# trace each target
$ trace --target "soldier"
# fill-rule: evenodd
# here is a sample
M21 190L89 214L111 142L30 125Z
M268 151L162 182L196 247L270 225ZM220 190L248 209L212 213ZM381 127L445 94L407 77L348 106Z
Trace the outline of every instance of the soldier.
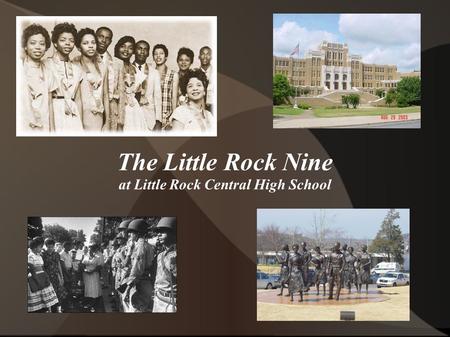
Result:
M299 245L297 244L292 245L293 252L289 259L289 288L290 300L292 303L293 299L294 292L299 292L300 296L299 302L303 302L303 292L305 289L305 285L303 277L303 256L299 252Z
M319 246L315 247L315 253L312 257L311 262L315 265L314 283L316 286L317 291L317 295L319 295L320 282L321 283L323 283L323 296L327 295L326 294L326 285L325 256L321 251Z
M118 229L118 236L125 237L123 238L128 239L127 230L129 225L132 220L130 219L126 220L124 220L119 224Z
M172 217L163 217L157 224L156 229L158 232L158 241L164 248L162 252L157 255L157 271L156 273L154 297L153 312L176 312L177 287L176 246L176 218Z
M354 283L357 287L356 278L356 272L355 265L357 258L353 255L353 251L354 251L353 247L349 247L346 256L344 253L344 262L345 260L344 269L344 285L348 287L348 292L351 293L351 284Z
M150 311L151 306L153 289L150 277L150 272L154 257L154 252L153 248L146 240L145 236L148 229L148 225L144 219L133 219L128 226L128 231L131 244L128 245L125 263L130 260L130 268L129 275L122 281L121 288L126 284L126 288L124 292L123 303L125 312L143 312Z
M339 300L340 293L342 282L341 280L344 261L343 255L340 249L340 244L338 241L333 248L330 257L328 269L329 291L329 295L328 299L333 299L333 293L334 283L337 287L336 292L336 300Z
M303 261L302 272L304 283L306 289L305 291L309 290L310 281L308 277L308 274L309 264L311 261L311 253L307 250L306 246L307 246L306 242L301 242L301 251L300 253L302 256Z
M370 280L371 259L371 255L367 252L367 245L363 245L361 248L361 252L358 254L357 259L356 271L357 275L357 293L361 293L362 284L365 283L366 285L366 293L368 293L368 287Z
M115 296L114 296L116 307L118 311L123 311L123 308L121 300L120 294L117 289L119 288L123 279L123 272L124 262L126 258L126 243L127 241L125 237L117 235L115 240L117 244L117 248L113 256L111 264L114 281Z
M283 245L281 255L278 255L278 252L276 252L276 257L279 264L281 265L279 283L280 281L281 288L280 293L276 295L278 296L282 296L284 287L288 288L289 270L289 265L288 267L289 259L289 246L287 245ZM285 296L289 296L289 292L288 294Z

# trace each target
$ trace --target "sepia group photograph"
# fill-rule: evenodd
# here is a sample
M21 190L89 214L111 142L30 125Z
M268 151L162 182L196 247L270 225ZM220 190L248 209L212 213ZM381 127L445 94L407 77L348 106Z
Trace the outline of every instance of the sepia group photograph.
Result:
M217 69L217 17L73 17L17 16L16 24L16 136L135 136L139 137L158 136L216 136L217 130L216 77Z

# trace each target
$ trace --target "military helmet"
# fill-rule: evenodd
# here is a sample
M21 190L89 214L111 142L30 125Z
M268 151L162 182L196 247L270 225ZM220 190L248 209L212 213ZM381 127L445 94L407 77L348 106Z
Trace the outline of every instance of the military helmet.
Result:
M163 229L164 228L172 230L175 230L176 228L176 218L174 217L162 217L158 223L156 227L157 230Z
M118 228L119 232L120 230L124 230L128 229L128 227L130 223L133 220L127 219L129 220L125 220L121 222Z
M144 219L135 219L130 222L128 227L128 231L133 231L141 233L146 233L148 229L148 225L147 222L146 223Z

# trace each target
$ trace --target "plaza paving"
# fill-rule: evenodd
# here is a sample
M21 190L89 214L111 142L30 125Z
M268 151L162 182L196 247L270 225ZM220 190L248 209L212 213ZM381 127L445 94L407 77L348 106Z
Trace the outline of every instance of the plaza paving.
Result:
M304 296L304 302L298 302L298 296L294 297L294 302L289 302L289 298L276 296L279 290L257 290L257 321L314 321L318 320L327 321L340 321L340 311L355 311L355 320L360 321L408 321L410 318L410 287L407 286L377 289L375 285L370 285L369 291L369 295L356 293L348 294L346 289L341 292L342 301L328 300L320 294L319 296L315 296L315 290L311 289L311 293Z

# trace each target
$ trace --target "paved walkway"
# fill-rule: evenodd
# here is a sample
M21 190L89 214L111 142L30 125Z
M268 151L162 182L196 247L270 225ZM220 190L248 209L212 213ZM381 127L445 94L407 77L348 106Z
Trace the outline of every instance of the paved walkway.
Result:
M385 123L400 122L399 117L400 115L388 115L388 119L382 119L382 116L365 116L343 117L319 118L314 116L312 110L308 110L299 116L290 116L279 118L273 120L273 128L327 128L349 126L353 126ZM408 119L404 121L420 120L421 116L421 112L415 113L401 114L402 117L406 115ZM395 116L395 119L391 119L391 116Z

